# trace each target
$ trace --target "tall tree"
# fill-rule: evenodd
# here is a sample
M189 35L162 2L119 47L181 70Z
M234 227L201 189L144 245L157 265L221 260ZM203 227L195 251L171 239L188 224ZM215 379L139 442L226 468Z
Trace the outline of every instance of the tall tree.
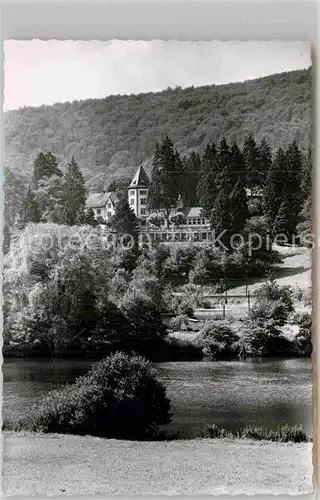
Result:
M231 192L229 193L232 225L232 229L234 233L236 233L243 230L249 215L248 208L247 193L246 195L245 182L246 176L245 163L243 155L237 144L235 142L232 146L230 153L233 177L233 183L234 185Z
M59 167L55 156L50 152L46 153L40 152L34 162L33 168L32 181L32 185L33 189L37 189L39 180L44 179L42 178L49 177L55 175L62 178L62 173Z
M210 221L211 227L215 232L216 236L223 232L223 234L220 239L227 248L230 242L230 238L232 233L232 213L231 196L234 186L233 167L230 149L224 137L221 142L217 153L214 160L214 168L208 174L210 174L212 183L216 187L212 194L207 190L208 197L204 199L203 213ZM213 176L215 179L213 183Z
M252 192L254 192L261 187L261 175L260 173L261 169L260 160L259 149L253 136L249 135L245 141L243 149L243 153L247 174L246 180L247 186Z
M39 209L39 205L35 196L34 192L29 188L27 192L26 196L22 203L19 216L19 221L24 224L31 222L35 222L36 223L40 222L41 218L41 213Z
M191 207L192 206L198 206L197 187L201 176L201 172L202 166L201 159L198 153L192 152L188 157L184 159L183 163L182 180L182 184L183 188L181 193L185 206Z
M259 145L259 164L260 172L259 179L260 187L263 187L266 181L266 178L272 166L272 155L270 147L266 139L264 138L263 138Z
M285 159L286 163L285 176L284 191L283 195L289 200L292 210L291 214L292 220L291 230L293 234L295 232L298 219L302 207L301 190L302 166L302 155L295 141L293 141L288 147L285 153Z
M265 185L263 189L263 205L265 214L270 222L271 227L272 226L277 215L283 200L286 166L286 156L283 149L279 148L274 155L271 168L266 177Z
M273 233L274 235L279 234L283 234L287 236L289 241L294 231L296 226L296 222L291 201L289 198L285 197L281 205L277 215L275 219Z
M215 161L217 153L215 145L208 144L205 149L202 159L202 174L198 183L197 190L197 195L199 203L203 210L203 215L210 217L210 211L214 203L214 201L217 195L217 173L218 173L217 169L218 165Z
M113 230L120 235L130 235L134 240L136 245L139 232L139 225L138 220L136 216L130 206L127 199L121 199L116 205L115 209L115 213L110 220L110 223Z
M64 220L66 224L73 225L83 221L86 201L86 191L84 178L77 163L73 156L68 165L68 168L64 176L63 191L63 202Z
M305 201L311 196L312 188L312 173L313 171L312 152L310 147L305 157L303 163L302 171L301 188L301 192L302 200Z
M163 207L166 211L166 215L168 220L170 208L176 205L179 193L179 171L181 171L181 166L176 153L174 150L172 141L167 136L161 145L156 144L156 149L152 165L152 174L148 197L148 207L158 209Z
M59 177L61 176L52 175L49 177L45 177L39 180L37 190L35 191L35 195L40 211L42 222L52 222L60 224L65 223L64 210L64 201L63 197L64 193L63 189L64 187L64 180Z

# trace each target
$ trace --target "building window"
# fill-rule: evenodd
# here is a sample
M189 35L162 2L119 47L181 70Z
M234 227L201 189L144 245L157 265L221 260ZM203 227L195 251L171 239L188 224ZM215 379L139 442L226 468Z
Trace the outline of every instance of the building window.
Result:
M112 215L111 211L108 211L107 214L107 216L109 219Z
M205 225L206 224L206 220L204 217L202 220L202 224Z
M147 194L147 190L140 190L140 195L146 195Z
M134 199L130 199L130 205L134 205L135 201Z
M112 208L111 202L108 202L107 206L109 209Z
M197 219L197 224L200 225L201 225L201 219Z
M100 215L101 213L101 209L97 209L97 215Z
M146 215L146 210L147 209L143 208L141 210L141 215Z
M146 198L142 198L140 201L141 205L146 205Z
M135 195L135 191L133 190L130 191L130 196L134 196Z
M192 225L192 219L189 219L188 217L187 221L187 225Z
M192 219L193 223L193 225L197 225L197 219L193 218L195 219Z

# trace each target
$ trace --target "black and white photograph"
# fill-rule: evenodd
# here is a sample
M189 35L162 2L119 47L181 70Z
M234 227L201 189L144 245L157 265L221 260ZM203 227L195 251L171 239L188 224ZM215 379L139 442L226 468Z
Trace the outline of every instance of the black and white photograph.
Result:
M314 147L311 43L305 41L51 40L7 40L4 44L4 161L3 290L2 491L5 496L102 496L311 495L313 491L313 353L315 344L312 332L312 255L315 244L312 210Z

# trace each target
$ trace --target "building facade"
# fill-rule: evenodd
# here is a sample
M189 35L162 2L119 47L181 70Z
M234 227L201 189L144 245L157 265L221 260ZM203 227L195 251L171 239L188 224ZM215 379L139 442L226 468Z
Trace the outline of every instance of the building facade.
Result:
M96 218L101 217L106 222L114 215L116 203L118 202L118 198L115 192L108 192L104 191L101 193L93 193L89 194L86 203L87 208L91 208L93 211Z
M140 219L146 219L148 215L147 206L147 200L150 181L142 165L140 165L130 184L128 188L128 201L130 206L134 212L136 216Z

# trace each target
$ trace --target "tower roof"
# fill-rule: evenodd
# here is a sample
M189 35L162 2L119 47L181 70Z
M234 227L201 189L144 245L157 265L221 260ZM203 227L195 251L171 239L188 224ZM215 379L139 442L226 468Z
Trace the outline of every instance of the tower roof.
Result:
M145 171L142 165L140 165L137 170L129 186L129 188L143 187L148 187L150 182L148 176Z

